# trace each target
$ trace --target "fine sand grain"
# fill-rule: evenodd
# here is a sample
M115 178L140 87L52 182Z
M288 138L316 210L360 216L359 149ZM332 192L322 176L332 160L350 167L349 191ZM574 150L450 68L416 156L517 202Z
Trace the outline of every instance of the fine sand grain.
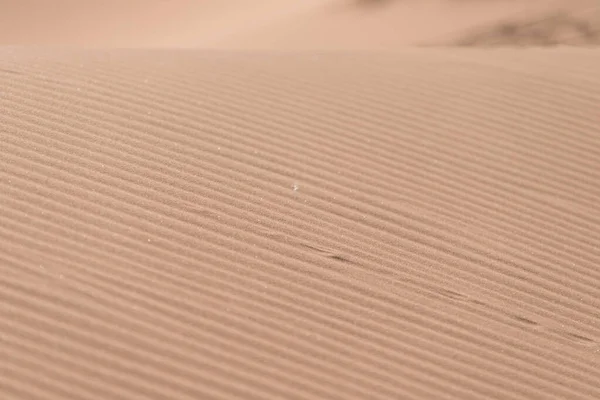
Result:
M244 17L258 11L239 2L236 11L188 1L189 10L202 4L231 23L201 28L215 34L194 36L187 27L168 37L164 24L154 38L138 18L136 35L93 28L72 37L69 25L45 42L33 27L30 36L19 34L17 22L1 31L0 72L0 399L87 400L304 399L308 400L469 399L600 400L600 52L593 48L400 48L391 40L375 51L369 40L350 46L330 35L320 51L277 51L309 49L317 36L297 36L271 21L296 20L330 10L342 27L360 14L323 2L261 1L263 19L252 28L255 36L241 35ZM460 34L429 43L479 46L524 44L505 36L495 26ZM127 50L37 47L41 44L139 47ZM204 49L142 49L176 41L185 48L202 37ZM192 22L192 14L171 8L170 17ZM438 37L440 32L405 39L413 44ZM157 11L132 0L129 12ZM97 12L115 18L111 2ZM590 17L590 7L565 14ZM477 17L467 25L479 25L486 19ZM388 6L372 4L369 13ZM390 1L389 10L403 5Z

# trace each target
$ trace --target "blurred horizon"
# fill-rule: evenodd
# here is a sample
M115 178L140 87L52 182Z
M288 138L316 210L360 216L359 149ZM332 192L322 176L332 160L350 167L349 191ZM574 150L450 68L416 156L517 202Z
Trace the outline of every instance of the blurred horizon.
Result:
M0 45L37 45L91 47L175 47L219 49L308 50L342 49L347 50L387 50L418 45L554 44L564 38L577 37L576 42L598 40L598 1L594 0L305 0L256 0L252 2L237 0L171 0L88 1L60 0L52 2L37 0L0 0ZM555 21L540 28L539 21Z

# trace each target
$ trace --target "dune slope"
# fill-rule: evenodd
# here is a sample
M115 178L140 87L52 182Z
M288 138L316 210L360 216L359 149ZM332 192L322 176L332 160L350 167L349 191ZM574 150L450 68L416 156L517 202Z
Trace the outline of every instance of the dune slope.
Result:
M0 51L0 331L0 393L8 399L600 399L600 247L600 115L600 53L590 50L406 50L396 55L352 54L237 54L197 51L77 51L6 48Z

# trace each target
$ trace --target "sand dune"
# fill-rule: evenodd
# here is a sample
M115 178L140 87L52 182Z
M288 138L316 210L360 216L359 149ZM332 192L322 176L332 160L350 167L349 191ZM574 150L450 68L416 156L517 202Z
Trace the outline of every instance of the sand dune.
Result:
M356 0L255 0L251 2L243 0L127 0L88 1L72 0L43 1L35 0L0 0L0 45L52 45L106 48L175 47L212 49L249 50L393 50L409 45L444 44L449 41L462 39L465 32L474 31L478 34L495 24L534 20L541 15L558 11L568 15L600 9L597 0L401 0L375 1L383 4L367 6ZM596 17L594 27L599 27L600 23Z
M600 113L600 52L565 44L596 44L599 8L590 1L429 1L391 1L368 5L339 1L239 1L17 2L1 0L0 25L0 399L309 399L600 399ZM497 46L560 45L553 48L471 48Z
M219 41L221 37L248 30L289 15L294 15L323 3L323 0L304 0L300 2L293 0L255 0L251 2L240 0L200 1L194 0L113 0L101 1L58 0L51 2L35 0L0 0L0 40L2 44L25 44L60 45L94 47L205 47Z
M2 360L0 390L7 398L348 399L434 398L439 399L592 399L600 397L599 252L600 141L597 134L600 56L594 50L516 51L406 50L395 55L238 55L221 52L175 51L52 51L11 48L0 53L2 98L0 273Z
M595 46L600 44L600 3L586 7L580 7L570 10L558 9L545 12L534 16L516 18L503 20L490 26L483 26L465 33L460 37L449 42L462 46L506 46L510 45L531 46L581 45L588 46Z

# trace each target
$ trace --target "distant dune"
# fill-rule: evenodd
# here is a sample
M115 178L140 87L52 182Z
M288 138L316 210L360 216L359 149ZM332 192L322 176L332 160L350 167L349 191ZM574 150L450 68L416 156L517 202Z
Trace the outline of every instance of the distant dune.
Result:
M600 399L600 113L600 52L566 45L582 43L507 40L495 27L512 23L520 33L552 14L568 22L584 16L593 28L593 8L572 2L556 9L547 2L507 2L499 14L500 2L453 1L424 3L392 2L366 9L354 2L291 1L155 2L62 3L2 2L0 64L0 390L1 399L192 399L361 399ZM392 18L402 18L413 25L393 28ZM494 49L456 46L520 45ZM561 44L552 49L531 45Z
M600 44L600 2L594 6L578 8L573 10L565 9L558 9L527 18L518 18L503 20L490 26L483 26L465 34L456 41L449 43L464 46L551 46L561 45L596 46Z
M566 14L587 12L600 6L596 0L389 0L385 1L329 0L256 0L251 2L244 0L155 0L101 1L59 0L50 2L35 0L0 0L0 44L19 45L60 45L92 47L182 47L225 49L300 50L382 50L397 49L408 45L445 43L450 39L457 39L473 29L478 31L508 21L533 19L559 10Z

